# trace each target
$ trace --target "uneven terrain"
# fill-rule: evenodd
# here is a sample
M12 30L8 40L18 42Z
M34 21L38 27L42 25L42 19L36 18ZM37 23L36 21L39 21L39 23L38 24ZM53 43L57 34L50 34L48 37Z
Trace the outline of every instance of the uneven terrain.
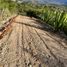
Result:
M14 22L12 24L11 28L7 34L1 39L0 40L0 67L67 67L67 43L65 39L56 34L51 33L49 30L45 30L49 28L43 24L38 22L36 19L24 16L19 16L17 17L16 17Z

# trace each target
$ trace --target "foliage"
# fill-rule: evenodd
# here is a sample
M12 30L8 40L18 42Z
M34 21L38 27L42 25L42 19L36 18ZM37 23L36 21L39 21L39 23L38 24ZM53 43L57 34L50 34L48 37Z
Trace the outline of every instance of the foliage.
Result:
M67 10L64 10L59 8L55 6L50 6L40 5L36 5L29 3L23 2L25 3L18 3L17 0L16 1L8 0L0 0L0 10L1 10L5 9L6 11L6 7L12 15L13 14L15 13L16 14L26 15L32 17L38 18L42 20L46 23L50 24L52 27L53 25L54 31L58 31L61 30L65 32L66 34L67 32L67 11L66 13Z

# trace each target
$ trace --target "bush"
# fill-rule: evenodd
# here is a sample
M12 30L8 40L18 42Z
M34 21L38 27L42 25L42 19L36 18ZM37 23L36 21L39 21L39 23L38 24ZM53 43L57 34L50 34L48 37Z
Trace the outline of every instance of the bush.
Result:
M30 17L34 17L37 18L37 15L35 11L29 10L27 12L26 10L26 15Z

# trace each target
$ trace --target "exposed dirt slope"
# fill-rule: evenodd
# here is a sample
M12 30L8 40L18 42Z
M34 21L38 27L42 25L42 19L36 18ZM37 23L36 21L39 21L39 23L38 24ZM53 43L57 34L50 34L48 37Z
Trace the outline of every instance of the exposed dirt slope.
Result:
M65 38L61 39L62 38L57 36L59 35L51 34L48 30L47 32L43 24L38 23L36 20L28 17L22 16L18 16L15 20L15 22L13 22L11 30L0 40L0 67L67 67L67 45L64 39Z

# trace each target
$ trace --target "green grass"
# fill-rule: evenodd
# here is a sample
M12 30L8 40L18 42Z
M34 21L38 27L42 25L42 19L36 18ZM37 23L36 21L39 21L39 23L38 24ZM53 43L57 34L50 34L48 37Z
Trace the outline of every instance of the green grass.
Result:
M7 1L1 0L3 2L1 3L0 1L0 9L5 9L6 11L6 7L8 9L11 14L17 14L26 15L32 17L38 18L44 21L44 23L46 23L52 26L53 27L55 32L60 31L64 31L67 35L67 11L66 13L67 9L66 11L63 9L58 8L55 6L49 6L41 5L37 6L39 5L34 5L30 3L19 3L8 0ZM8 15L8 14L7 13L7 15Z

